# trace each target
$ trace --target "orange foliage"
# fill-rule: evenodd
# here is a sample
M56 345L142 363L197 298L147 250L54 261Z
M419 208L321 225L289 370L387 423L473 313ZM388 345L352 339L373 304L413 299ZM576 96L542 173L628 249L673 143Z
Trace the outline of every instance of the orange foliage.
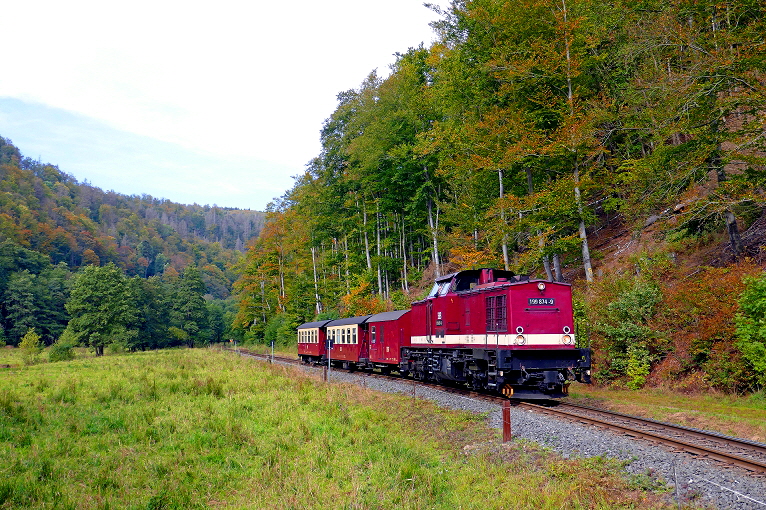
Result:
M369 315L379 313L385 311L385 302L371 292L369 282L363 282L350 290L350 292L341 298L341 315L345 317Z
M653 330L664 333L672 341L673 351L655 367L648 382L655 384L671 384L683 390L690 386L700 389L700 386L710 385L733 390L737 385L737 379L744 369L738 364L739 354L734 345L736 328L733 319L738 309L738 299L744 288L743 277L759 273L762 269L747 260L738 264L723 268L703 268L693 275L679 275L662 283L663 299L657 313L649 325Z

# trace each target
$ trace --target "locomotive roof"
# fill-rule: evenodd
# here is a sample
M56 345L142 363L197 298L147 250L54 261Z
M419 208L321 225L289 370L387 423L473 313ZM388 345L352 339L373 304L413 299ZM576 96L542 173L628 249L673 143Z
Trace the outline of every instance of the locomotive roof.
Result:
M332 322L332 320L323 320L321 321L316 321L302 324L296 329L322 328L321 327L325 326L328 322Z
M469 269L451 273L446 275L441 276L435 279L435 282L441 282L450 280L457 275L476 275L480 274L483 270L491 270L496 273L498 277L511 279L514 278L529 278L521 275L518 275L512 271L508 271L499 269L485 268L480 268L478 269Z
M370 316L369 314L365 316L354 317L348 318L344 318L331 321L324 326L328 327L341 326L345 325L360 324L365 322Z
M411 310L396 310L398 311L385 312L373 315L368 318L367 323L378 322L383 322L397 320L410 311Z

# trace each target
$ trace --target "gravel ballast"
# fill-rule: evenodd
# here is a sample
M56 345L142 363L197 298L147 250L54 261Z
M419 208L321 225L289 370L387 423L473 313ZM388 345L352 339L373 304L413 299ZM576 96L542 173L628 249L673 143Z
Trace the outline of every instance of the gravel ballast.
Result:
M648 480L662 480L670 490L668 496L672 501L687 505L697 503L701 506L730 509L766 509L766 477L758 477L741 468L731 467L682 452L675 452L665 447L598 428L575 423L521 408L511 408L512 437L532 441L558 452L565 458L603 456L626 461L625 471ZM496 404L425 387L415 386L415 397L433 400L443 407L487 414L490 427L502 428L501 406ZM333 370L329 373L331 382L344 382L363 385L372 390L411 395L414 388L411 381L373 377ZM319 368L304 366L304 370L315 372Z

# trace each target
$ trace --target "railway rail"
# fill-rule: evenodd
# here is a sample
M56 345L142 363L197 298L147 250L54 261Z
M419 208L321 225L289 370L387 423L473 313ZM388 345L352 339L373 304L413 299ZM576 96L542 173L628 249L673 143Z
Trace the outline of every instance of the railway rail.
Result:
M556 402L549 405L544 405L512 400L512 405L523 409L555 416L575 422L604 428L615 431L621 434L646 440L667 446L674 449L742 468L758 476L766 475L766 444L728 436L716 433L580 405L564 402ZM406 379L414 387L427 387L458 394L467 398L489 401L501 404L508 399L500 396L476 392L471 390L421 382L413 379ZM272 360L290 364L303 365L302 361L292 358L274 356ZM272 356L253 353L241 348L243 354L271 361ZM384 378L395 377L376 373L365 373L364 377ZM335 370L348 372L342 369L333 368Z

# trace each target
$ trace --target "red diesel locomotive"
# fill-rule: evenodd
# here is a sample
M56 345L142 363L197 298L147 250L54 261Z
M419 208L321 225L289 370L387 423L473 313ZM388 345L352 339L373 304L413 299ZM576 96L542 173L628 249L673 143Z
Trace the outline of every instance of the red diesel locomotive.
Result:
M329 359L333 365L362 369L378 369L384 372L394 371L421 380L462 384L470 388L496 391L518 398L554 398L566 395L570 381L590 382L590 349L577 348L574 330L570 284L528 279L508 271L489 269L463 271L438 278L427 299L413 303L411 309L360 317L308 323L298 327L299 355L305 362L327 363L327 344L331 344Z

